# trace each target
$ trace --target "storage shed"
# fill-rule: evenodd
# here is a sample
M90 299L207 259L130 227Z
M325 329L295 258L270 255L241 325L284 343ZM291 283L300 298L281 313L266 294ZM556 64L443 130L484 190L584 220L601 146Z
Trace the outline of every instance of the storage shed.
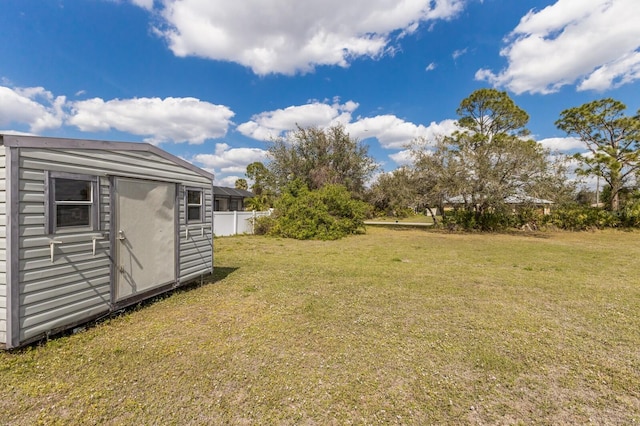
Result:
M0 344L7 348L20 346L57 332L97 318L112 311L174 288L213 272L213 175L150 144L49 138L26 136L0 135Z

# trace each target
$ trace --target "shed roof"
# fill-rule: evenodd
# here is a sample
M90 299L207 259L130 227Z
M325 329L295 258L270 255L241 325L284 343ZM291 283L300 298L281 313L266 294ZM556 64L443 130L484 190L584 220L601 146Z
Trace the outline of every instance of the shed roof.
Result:
M117 142L97 140L57 138L35 136L4 134L0 134L0 144L9 147L68 149L97 150L126 151L139 151L152 153L208 178L214 180L214 175L184 160L148 143L138 142Z
M220 196L236 197L247 198L251 198L255 196L252 192L242 189L232 188L228 187L214 186L213 191L215 196L221 195Z

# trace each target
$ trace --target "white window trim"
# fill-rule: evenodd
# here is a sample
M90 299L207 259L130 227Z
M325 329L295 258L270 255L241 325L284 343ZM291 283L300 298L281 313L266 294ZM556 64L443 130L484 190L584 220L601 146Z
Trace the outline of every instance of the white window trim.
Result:
M98 231L100 222L99 209L99 200L100 198L98 180L98 176L60 172L45 171L45 221L47 228L48 234L68 233L88 231ZM91 201L55 201L55 178L85 181L91 182ZM90 222L89 226L70 226L57 228L56 223L56 205L89 205L91 209L90 214Z
M204 222L204 190L201 188L189 187L185 187L184 194L185 217L185 221L187 224L202 223ZM188 201L188 191L198 192L200 195L200 203L196 205L197 204L190 204ZM189 207L194 207L197 206L200 208L200 215L199 213L200 218L197 220L189 220Z

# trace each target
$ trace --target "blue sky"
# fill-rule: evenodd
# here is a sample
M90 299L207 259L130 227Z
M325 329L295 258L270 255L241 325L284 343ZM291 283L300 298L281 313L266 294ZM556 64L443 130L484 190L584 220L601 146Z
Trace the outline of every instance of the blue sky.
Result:
M215 173L217 184L232 186L251 161L266 161L267 142L299 125L323 127L342 123L350 134L367 144L370 152L387 172L407 162L406 144L417 137L432 139L453 131L458 103L479 87L506 89L515 102L529 113L532 136L547 147L569 153L582 150L580 142L567 137L553 125L562 110L607 96L623 101L633 115L640 107L640 9L636 0L240 0L0 0L0 132L17 132L46 136L141 142L149 142Z

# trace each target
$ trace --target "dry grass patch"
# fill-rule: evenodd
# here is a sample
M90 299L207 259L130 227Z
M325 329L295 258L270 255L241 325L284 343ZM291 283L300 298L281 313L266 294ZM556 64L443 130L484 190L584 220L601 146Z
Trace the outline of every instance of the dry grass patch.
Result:
M640 280L637 267L640 256L640 234L631 232L557 233L533 235L468 235L406 230L369 229L368 234L333 242L299 241L247 236L215 240L216 274L209 284L181 292L72 336L58 338L37 347L0 355L0 423L203 424L512 424L516 423L573 424L579 423L626 424L640 421Z

